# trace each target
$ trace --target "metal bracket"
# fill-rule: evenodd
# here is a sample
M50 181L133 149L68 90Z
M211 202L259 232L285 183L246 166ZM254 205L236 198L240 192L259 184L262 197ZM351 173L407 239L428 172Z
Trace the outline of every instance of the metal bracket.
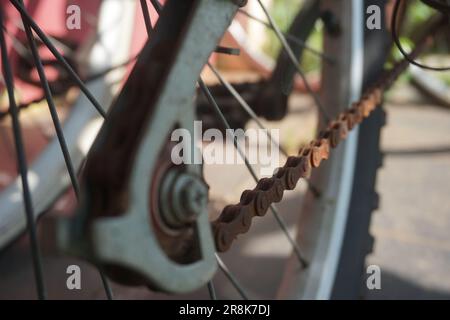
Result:
M195 108L193 102L197 80L204 65L232 20L238 8L232 2L221 0L210 0L184 1L168 0L152 36L138 60L135 68L102 128L89 155L86 166L85 193L75 219L68 224L65 234L68 249L108 270L112 266L129 271L139 279L136 284L146 284L155 289L173 293L179 293L191 291L205 284L213 275L216 269L215 248L206 206L205 204L194 223L200 258L195 261L181 264L170 259L162 249L155 233L155 223L151 218L150 190L152 176L160 153L175 127L185 128L192 133L195 119ZM197 165L186 165L186 171L193 175L201 176L201 167ZM120 167L124 170L127 174L119 172ZM134 148L130 143L137 144Z

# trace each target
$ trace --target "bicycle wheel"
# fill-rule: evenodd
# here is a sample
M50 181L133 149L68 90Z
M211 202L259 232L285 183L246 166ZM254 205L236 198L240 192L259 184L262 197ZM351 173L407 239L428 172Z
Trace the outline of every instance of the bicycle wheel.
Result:
M196 116L192 98L195 94L195 84L205 63L236 12L229 4L216 1L200 1L186 2L168 1L148 43L110 113L88 157L81 204L77 216L69 227L66 241L73 252L97 264L112 278L126 284L146 284L156 289L169 292L186 292L203 285L213 276L216 267L213 242L206 209L203 202L197 207L198 211L179 225L179 216L155 218L155 212L166 209L153 207L155 202L160 206L172 206L175 200L166 196L171 193L153 195L153 190L175 187L179 172L171 174L173 163L159 170L158 160L167 160L164 154L164 142L176 126L191 130ZM361 203L372 204L374 178L378 162L378 132L382 124L377 120L353 131L326 162L311 177L310 184L320 191L319 196L310 190L305 194L304 207L300 215L297 240L291 242L295 253L288 262L279 293L279 297L331 298L343 288L347 295L349 287L340 285L349 269L346 265L358 268L362 267L365 254L354 254L348 260L354 234L351 230L356 227L355 214L368 221L373 207L361 209ZM304 8L311 11L300 11L299 16L314 13L306 28L302 21L293 24L291 34L305 40L321 14L326 12L323 33L325 53L332 58L333 63L322 63L320 96L310 91L318 107L319 128L358 99L362 92L365 46L362 28L364 12L362 2L354 1L322 1L319 7L315 1L307 1ZM301 73L294 53L299 54L299 46L284 40L283 46L287 53L281 55L274 73L283 69L289 84L295 72ZM203 194L201 166L181 166L182 179L197 188ZM357 231L361 246L367 237L367 229L360 227ZM201 80L200 87L213 105L214 100ZM377 155L369 164L365 159L369 155L368 148ZM287 87L278 88L284 95L280 99L286 102ZM371 72L377 73L381 68L370 63ZM183 237L188 237L188 245L179 247L178 242L183 242ZM175 237L170 227L184 230ZM133 113L129 113L130 104L135 106ZM307 262L299 258L299 249ZM270 25L277 31L275 23L271 20ZM277 118L285 110L277 110ZM280 216L274 212L281 227ZM226 269L219 259L221 270ZM215 21L206 29L207 22ZM278 37L283 41L283 37L276 31ZM298 262L305 268L299 270ZM141 87L144 79L147 87ZM374 60L382 60L378 55Z
M384 123L384 112L379 110L352 135L347 138L345 147L340 147L328 161L326 165L313 173L310 184L322 191L322 196L318 198L313 192L308 192L303 201L303 207L297 225L297 240L302 251L309 259L310 265L303 274L298 272L298 259L294 254L285 271L281 286L278 291L278 297L287 298L317 298L321 299L336 298L359 298L362 286L365 256L369 253L373 244L373 238L368 234L371 212L377 208L379 199L374 189L377 169L381 166L381 155L379 151L379 132ZM333 115L345 109L360 93L355 93L355 85L361 84L361 90L372 83L381 73L390 42L388 35L382 32L376 34L364 32L362 28L354 27L363 23L363 8L354 3L336 3L332 4L325 2L321 11L335 17L340 22L347 21L339 26L345 31L339 36L325 32L323 54L335 61L335 65L328 64L325 59L322 60L321 97L327 112ZM262 90L262 100L273 102L267 105L277 105L275 101L286 100L282 93L286 91L286 78L288 84L292 82L292 77L296 71L288 56L284 54L279 57L273 76L281 84L276 95L271 91L271 98ZM303 40L309 36L307 17L313 21L318 16L309 10L304 10L291 25L288 35L294 35ZM366 1L364 6L375 4L384 7L384 2ZM272 110L271 115L286 113L286 110ZM303 49L291 41L295 51ZM363 68L364 72L357 76L359 68ZM358 54L363 55L363 62L359 60ZM386 50L371 50L375 47ZM259 274L253 280L259 277L265 277ZM289 118L289 113L284 115Z

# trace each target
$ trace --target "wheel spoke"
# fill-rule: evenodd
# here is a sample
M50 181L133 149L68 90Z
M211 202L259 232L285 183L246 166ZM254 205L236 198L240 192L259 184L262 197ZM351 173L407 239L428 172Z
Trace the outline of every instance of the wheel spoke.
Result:
M208 292L211 300L217 300L217 298L215 288L213 282L213 280L210 280L207 284Z
M306 88L308 92L314 100L316 105L327 122L329 122L332 118L327 111L320 100L318 96L312 89L309 83L307 78L303 72L300 67L299 61L293 52L285 37L277 25L267 9L261 0L256 0L259 2L260 6L264 12L277 37L281 43L283 48L288 55L291 61L295 67L298 73L302 79Z
M77 200L79 199L80 193L80 188L76 174L67 145L62 128L56 108L51 91L43 66L33 35L32 30L29 24L22 15L22 21L27 38L31 51L34 63L38 72L39 79L42 86L52 119L65 162ZM101 271L99 271L107 298L112 299L113 294L107 280L104 276ZM20 0L20 4L23 5L23 0Z
M286 224L279 213L277 207L276 209L275 205L271 204L270 207L271 211L273 214L276 220L289 242L292 246L295 254L300 263L300 264L302 268L306 268L308 266L308 262L307 261L303 256L299 247L297 243L290 233L286 225Z
M124 62L114 66L109 67L105 69L87 76L83 81L87 84L91 82L101 78L105 76L109 73L120 68L122 68L137 60L138 55L137 55ZM32 101L25 103L20 104L17 106L19 110L24 109L33 104L38 103L45 99L45 95L32 100ZM0 120L4 119L9 113L8 111L1 111L0 114ZM3 77L0 77L0 82L3 82ZM117 80L120 81L122 80Z
M0 24L3 28L0 32L0 40L2 61L3 73L9 100L9 110L11 115L19 172L21 177L22 187L22 191L24 202L28 233L30 238L30 242L36 286L37 286L38 299L46 299L47 296L44 282L42 266L42 260L38 243L36 228L34 217L34 212L28 178L28 170L21 130L14 94L14 82L10 63L8 57L6 46L3 18L3 8L0 6Z
M131 63L132 63L138 60L139 54L137 54L131 58L126 61L122 62L119 64L109 67L105 68L105 69L92 74L87 76L84 80L85 83L88 83L98 79L104 77L109 73L118 69L126 67Z
M275 217L281 229L289 241L292 246L297 257L302 267L305 267L307 264L300 251L300 249L297 244L288 231L285 223L275 207L271 204L271 211ZM230 132L231 127L226 119L224 115L210 91L201 78L198 82L200 87L207 99L210 104L213 108L216 114L222 122L226 129L230 129L225 132ZM256 183L258 183L259 178L255 171L249 162L243 150L238 145L237 137L233 135L232 137L233 139L234 145L239 154L242 158L248 170L252 176Z
M108 300L112 300L114 299L112 290L109 284L109 282L108 280L102 271L99 270L99 272L102 282L105 292L106 296Z
M147 32L147 34L149 37L152 30L152 26L149 11L147 3L147 0L140 0L141 8L143 15L146 28Z
M11 40L12 46L12 47L18 54L20 56L23 58L28 58L27 52L28 52L27 48L19 41L15 35L9 32L8 31L5 26L1 27L3 28L6 35Z
M39 37L46 46L59 62L62 66L68 73L74 82L75 82L97 110L101 116L106 117L106 113L96 99L87 88L83 82L67 61L65 59L59 52L51 42L50 40L35 22L22 5L16 0L10 0L13 6L18 10L22 17L29 25Z
M151 3L157 13L160 14L163 8L163 7L158 0L150 0Z
M284 156L288 156L287 152L282 147L279 143L275 141L269 131L264 126L261 122L256 114L253 110L247 103L245 100L237 91L220 73L215 67L208 62L207 64L219 81L230 93L238 102L239 104L244 110L252 119L256 123L259 128L265 130L268 137L272 144L273 144L281 151Z
M248 300L249 299L247 294L235 276L233 275L225 264L220 257L216 253L216 259L219 266L219 267L224 274L236 290L244 300Z
M289 156L286 150L277 142L273 138L269 131L264 126L261 122L258 117L253 110L239 93L220 73L215 67L208 62L207 65L213 72L219 81L230 93L238 102L239 104L248 114L255 122L258 126L260 128L266 131L267 136L272 143L276 146L285 157ZM320 197L321 193L318 187L314 186L310 180L305 179L309 189L315 197Z
M318 50L313 48L297 37L291 34L287 33L288 34L284 34L284 35L288 40L301 47L309 51L313 54L318 56L325 61L331 64L335 63L335 59ZM269 23L249 13L249 12L242 9L238 9L238 12L259 23L263 25L269 29L273 31L275 30L273 26Z
M72 58L75 56L75 51L71 48L59 40L52 36L48 35L47 36L54 46L60 50L64 51L66 55ZM21 20L13 20L14 26L18 28L20 30L24 32L25 32L25 29L23 23L18 22ZM33 33L33 38L36 40L40 40L34 35ZM21 42L18 39L19 43ZM11 36L13 36L12 33Z
M211 106L213 107L214 111L225 127L227 129L231 129L231 127L226 119L224 115L210 91L202 79L201 78L198 82L201 89ZM258 182L258 177L256 173L245 155L244 151L239 147L237 139L234 135L233 138L233 142L236 149L240 155L243 159L248 170L254 179ZM229 130L226 131L229 132Z
M56 108L47 78L45 74L42 62L40 58L36 44L34 39L32 35L32 31L28 23L22 18L25 30L35 65L37 69L39 77L45 96L58 139L64 158L65 162L76 197L79 198L80 190L74 167L71 158L63 132ZM23 4L22 0L19 1Z

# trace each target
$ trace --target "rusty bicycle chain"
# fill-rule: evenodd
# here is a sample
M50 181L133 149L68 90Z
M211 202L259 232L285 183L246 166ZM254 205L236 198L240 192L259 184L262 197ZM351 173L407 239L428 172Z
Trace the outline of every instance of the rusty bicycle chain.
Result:
M368 117L375 108L381 101L382 91L381 86L377 86L367 92L360 101L354 103L351 108L342 113L323 130L316 139L306 146L301 148L297 156L289 156L284 166L277 169L272 177L260 179L253 190L246 190L241 194L240 203L233 205L229 205L224 208L218 219L212 222L212 226L217 250L221 252L227 251L238 234L246 233L250 228L253 217L265 215L271 204L282 201L284 191L294 189L300 178L308 179L313 168L319 167L322 161L328 159L331 148L336 148L341 141L347 137L348 131Z
M253 190L246 190L242 193L239 204L229 205L224 208L218 218L211 223L217 251L222 252L227 251L238 235L246 233L250 228L253 217L264 216L272 204L282 201L284 191L294 189L301 178L309 179L312 169L320 166L321 162L328 159L331 150L337 147L339 143L347 137L349 131L368 117L382 101L383 94L406 69L409 65L408 60L404 59L394 64L392 68L384 72L377 82L364 93L360 100L353 103L351 107L341 113L312 141L306 146L300 149L298 155L288 157L283 167L276 169L273 177L260 179ZM417 56L424 49L429 35L442 24L444 19L439 19L428 28L409 57Z

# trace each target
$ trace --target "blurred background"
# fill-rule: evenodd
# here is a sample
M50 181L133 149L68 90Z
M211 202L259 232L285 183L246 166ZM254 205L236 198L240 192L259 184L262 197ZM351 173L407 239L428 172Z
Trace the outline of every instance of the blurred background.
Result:
M372 252L367 259L367 263L381 266L382 290L363 289L361 299L450 299L450 89L450 72L433 73L415 68L404 74L387 95L385 106L388 113L388 122L382 133L383 166L378 175L377 188L379 195L379 205L372 218L371 234L375 237ZM73 195L69 192L60 198L41 220L39 227L39 235L44 255L44 269L51 299L104 299L104 293L95 270L86 263L60 255L55 245L54 231L57 218L72 213L74 205ZM227 32L222 45L242 48L240 57L213 54L211 60L231 81L244 83L267 75L281 47L274 34L263 25L243 15L237 15L242 30ZM30 255L27 236L23 236L0 253L0 299L35 298ZM264 243L267 250L258 250L251 241L240 246L237 254L224 257L231 268L238 268L244 259L246 265L266 263L275 270L280 269L289 252L280 232L274 229L273 222L255 224L258 244ZM281 123L265 123L270 127L280 126L284 133L282 143L288 151L294 151L314 134L316 113L302 83L299 79L296 83L295 105L299 112L289 121ZM27 153L31 162L54 135L44 101L32 102L21 115L24 125ZM206 172L207 179L225 184L226 188L215 190L216 205L232 202L245 187L254 185L242 166L234 168L232 176ZM0 191L8 185L16 175L10 123L8 117L2 116L0 120ZM405 16L400 39L405 48L410 49L417 29L433 12L419 1L415 1ZM422 60L428 64L450 66L450 33L437 36L439 40ZM297 12L285 6L286 0L267 0L266 2L277 22L285 31ZM81 265L83 272L83 291L69 292L65 286L66 266L74 263ZM301 63L313 87L317 89L321 60L306 50ZM143 288L128 288L114 284L113 288L117 298L158 299L167 296L154 294ZM48 33L62 37L67 32L62 19L46 19L46 8L40 8L36 15ZM274 284L260 273L248 274L248 282L258 282L252 289L261 297L269 297ZM146 38L143 17L137 13L133 45L134 53L138 52ZM215 280L223 296L235 298L235 294L220 273ZM320 31L321 25L317 23L316 30L307 42L312 47L320 51L322 41ZM281 208L290 226L294 225L295 217L287 213L297 203L288 199ZM264 16L255 2L250 0L245 10L261 20ZM37 95L25 84L18 93L22 99L32 101ZM62 118L70 111L67 100L74 99L69 96L60 101L59 112ZM207 298L207 290L200 290L183 298ZM5 94L1 98L0 112L5 112L8 106ZM95 12L95 6L81 1L67 1L88 6ZM205 71L207 83L215 83L212 75ZM401 58L400 53L394 48L391 55L396 59ZM285 248L273 255L268 248ZM85 31L78 35L73 32L73 39L83 38ZM304 124L299 134L297 120ZM154 22L157 16L152 9L151 16ZM88 13L85 28L89 28ZM301 6L301 1L293 1L297 5ZM393 62L386 61L387 67Z

